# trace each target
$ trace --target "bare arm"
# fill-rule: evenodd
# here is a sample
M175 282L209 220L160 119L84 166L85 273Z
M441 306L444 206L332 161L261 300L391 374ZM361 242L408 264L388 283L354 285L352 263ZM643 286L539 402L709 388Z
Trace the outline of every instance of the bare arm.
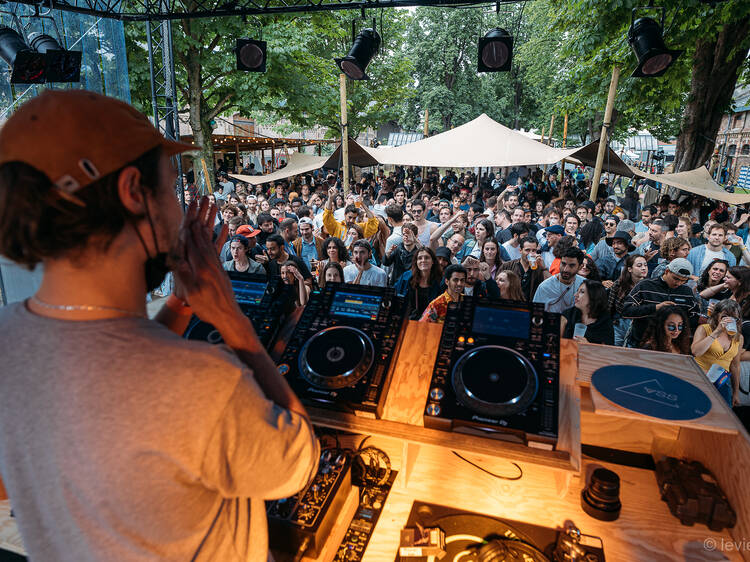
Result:
M710 298L719 293L727 288L726 283L721 283L712 287L708 287L699 293L702 298L706 299Z
M730 371L733 394L733 405L739 405L739 389L740 373L741 369L740 365L741 357L741 353L737 353L731 362L729 371ZM740 335L739 346L740 351L744 348L744 339L742 335Z
M721 331L719 327L710 334L706 334L705 330L697 330L691 345L691 352L694 356L699 357L706 353L716 339L720 335Z
M234 298L231 284L219 261L216 250L211 242L212 230L200 217L212 212L207 198L203 197L199 206L194 200L189 207L180 230L178 249L175 256L175 274L182 285L187 301L198 317L216 327L227 345L234 350L240 360L253 370L254 378L268 398L284 408L307 417L306 411L277 369L274 363L262 345L251 322L242 312Z
M430 237L430 247L434 250L438 247L438 242L442 236L459 216L463 214L463 211L459 211L450 218L450 219L440 226L433 231Z

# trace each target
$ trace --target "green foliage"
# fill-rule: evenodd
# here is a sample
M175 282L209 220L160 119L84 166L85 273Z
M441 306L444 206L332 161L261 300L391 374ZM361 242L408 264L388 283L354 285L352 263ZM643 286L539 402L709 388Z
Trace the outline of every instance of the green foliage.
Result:
M414 64L414 92L406 101L401 123L409 129L422 129L425 108L430 110L430 132L438 132L466 122L483 113L509 126L519 126L530 120L538 111L536 86L525 81L525 69L514 62L512 72L477 74L477 40L493 27L502 27L515 36L516 43L523 40L528 31L525 21L521 19L521 7L513 5L500 14L481 8L462 9L417 7L408 30L409 55Z
M551 72L558 77L559 102L573 115L593 115L604 108L613 66L620 65L621 73L615 105L616 109L613 136L622 136L630 129L647 129L662 139L676 136L680 131L681 117L689 96L697 40L716 37L725 24L750 13L750 2L738 0L711 5L694 0L664 0L658 3L666 8L664 37L668 48L686 50L663 77L650 79L629 78L637 63L627 41L627 32L631 22L632 9L642 4L634 0L540 0L529 5L530 17L540 22L546 21L546 30L526 47L538 56L547 54L545 62ZM638 10L636 17L648 16L659 20L659 12L654 10Z
M314 13L301 17L275 17L253 18L245 22L240 18L211 18L173 22L173 38L181 111L200 102L200 120L205 128L214 117L238 112L274 125L284 118L297 128L308 127L318 124L331 127L330 135L339 136L339 71L332 58L345 54L350 45L351 13ZM384 14L382 34L386 41L379 55L367 70L373 79L363 84L349 83L349 124L352 135L365 128L398 117L398 111L390 100L405 98L411 65L403 52L403 40L408 11L388 11ZM144 23L128 23L126 30L133 103L146 114L151 114L151 96ZM248 73L236 70L235 39L241 37L259 37L261 27L267 45L267 71L263 73Z

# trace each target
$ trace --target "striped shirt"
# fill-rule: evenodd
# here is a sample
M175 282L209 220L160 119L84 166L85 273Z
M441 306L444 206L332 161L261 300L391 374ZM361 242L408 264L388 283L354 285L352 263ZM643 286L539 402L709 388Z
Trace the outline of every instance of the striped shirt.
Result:
M673 289L661 278L656 279L644 279L635 285L626 298L622 311L622 317L633 319L630 343L637 346L641 341L651 320L655 314L657 305L666 301L671 301L685 310L691 323L691 328L693 332L697 326L700 310L700 305L693 290L685 284Z

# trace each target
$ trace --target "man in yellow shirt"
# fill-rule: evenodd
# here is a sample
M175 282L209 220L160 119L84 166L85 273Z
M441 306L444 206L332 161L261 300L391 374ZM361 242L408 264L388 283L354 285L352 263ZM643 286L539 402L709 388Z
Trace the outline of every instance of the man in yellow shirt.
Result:
M368 238L373 235L378 231L379 225L377 218L364 203L361 207L364 211L367 218L366 222L358 223L356 222L359 212L359 208L353 205L347 206L345 210L345 221L340 222L335 219L333 210L335 198L338 193L337 187L330 187L328 193L328 197L325 207L322 220L328 234L341 239L345 239L349 227L356 223L361 227L364 233L364 237Z

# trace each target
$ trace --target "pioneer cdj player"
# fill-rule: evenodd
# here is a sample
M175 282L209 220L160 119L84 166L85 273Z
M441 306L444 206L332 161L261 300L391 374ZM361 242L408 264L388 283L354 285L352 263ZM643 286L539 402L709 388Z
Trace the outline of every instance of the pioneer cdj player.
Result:
M281 325L294 302L294 290L292 286L284 284L280 277L274 277L269 281L264 276L235 272L228 272L236 301L245 315L251 320L261 342L266 349L270 349ZM214 326L201 320L197 316L193 316L183 336L187 339L207 341L213 344L223 343L221 336Z
M559 343L560 325L559 314L546 313L542 304L511 301L488 302L472 300L449 304L425 409L424 422L426 427L470 433L546 446L556 443L558 426L559 359Z
M387 288L331 283L322 290L314 291L278 364L279 370L302 401L308 405L351 412L370 417L381 415L391 376L390 368L400 345L407 317L403 300L396 296L392 288Z

